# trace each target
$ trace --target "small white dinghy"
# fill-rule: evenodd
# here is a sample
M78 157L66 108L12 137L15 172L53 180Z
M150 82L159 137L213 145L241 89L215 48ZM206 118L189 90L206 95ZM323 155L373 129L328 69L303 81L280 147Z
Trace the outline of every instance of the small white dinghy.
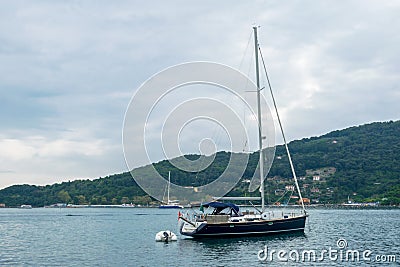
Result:
M177 235L172 232L168 230L164 230L166 231L161 231L157 233L155 237L155 241L160 242L164 242L177 241Z

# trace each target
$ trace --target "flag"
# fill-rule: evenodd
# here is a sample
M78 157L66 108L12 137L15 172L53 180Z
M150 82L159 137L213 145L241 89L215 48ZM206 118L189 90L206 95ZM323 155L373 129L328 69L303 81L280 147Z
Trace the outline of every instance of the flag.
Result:
M200 209L198 209L202 212L204 212L204 208L203 205L200 205Z
M179 210L178 213L178 221L179 221L181 216L183 216L183 215Z

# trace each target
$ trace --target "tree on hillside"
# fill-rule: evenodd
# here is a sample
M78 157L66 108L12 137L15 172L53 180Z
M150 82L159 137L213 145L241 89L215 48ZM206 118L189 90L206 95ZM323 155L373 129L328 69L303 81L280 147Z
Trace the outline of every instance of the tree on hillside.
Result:
M67 203L67 205L70 201L71 203L71 198L68 192L64 190L62 190L58 192L57 196L61 203Z

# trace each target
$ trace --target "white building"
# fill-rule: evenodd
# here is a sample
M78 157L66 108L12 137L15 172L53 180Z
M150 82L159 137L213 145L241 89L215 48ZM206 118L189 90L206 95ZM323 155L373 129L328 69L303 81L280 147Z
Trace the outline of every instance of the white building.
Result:
M285 186L286 191L294 191L295 190L294 185L289 185Z

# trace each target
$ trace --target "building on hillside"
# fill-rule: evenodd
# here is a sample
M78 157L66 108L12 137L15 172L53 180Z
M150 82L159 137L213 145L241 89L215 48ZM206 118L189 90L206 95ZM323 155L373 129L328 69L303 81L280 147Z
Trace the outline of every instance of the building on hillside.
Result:
M303 199L303 203L306 205L309 205L311 202L309 198L301 198ZM301 204L301 200L299 199L297 202L297 204Z
M285 188L286 191L294 191L295 189L294 185L286 185Z
M320 177L321 179L320 175L314 175L313 177L313 181L320 181Z
M313 193L319 193L320 192L319 188L317 188L313 187L313 189L312 187L310 191Z

